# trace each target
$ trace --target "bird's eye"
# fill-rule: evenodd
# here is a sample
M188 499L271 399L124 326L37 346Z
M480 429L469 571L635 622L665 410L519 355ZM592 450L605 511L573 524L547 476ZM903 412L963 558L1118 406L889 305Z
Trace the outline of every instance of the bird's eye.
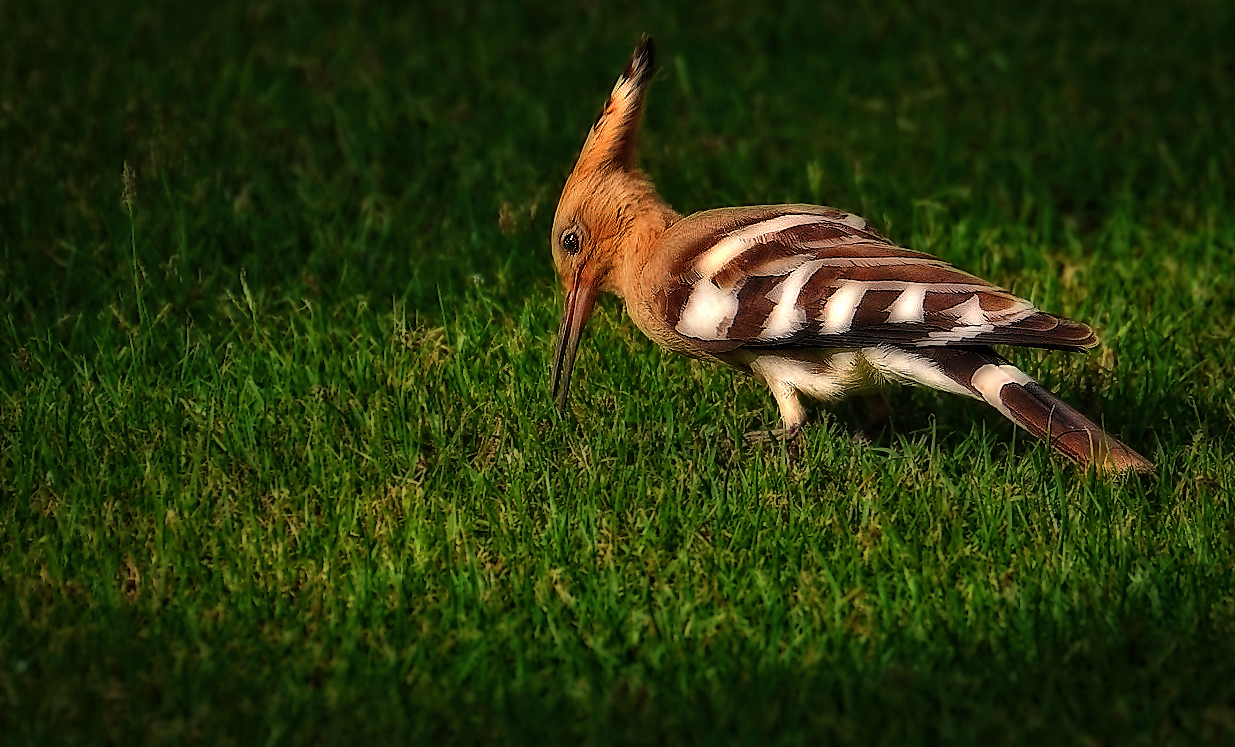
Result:
M577 253L580 247L578 236L574 229L568 229L563 234L561 240L562 247L567 253L572 254Z

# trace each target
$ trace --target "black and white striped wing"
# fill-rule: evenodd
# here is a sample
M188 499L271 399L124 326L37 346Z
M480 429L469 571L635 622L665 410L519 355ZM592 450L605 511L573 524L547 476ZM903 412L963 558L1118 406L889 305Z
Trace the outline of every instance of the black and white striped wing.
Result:
M1098 342L1090 327L1037 310L1031 303L932 256L896 246L868 227L863 218L829 208L801 204L703 212L677 223L661 242L675 254L666 282L656 293L662 315L676 332L704 350L718 354L739 347L858 347L888 343L908 347L1012 345L1071 350L1090 348Z

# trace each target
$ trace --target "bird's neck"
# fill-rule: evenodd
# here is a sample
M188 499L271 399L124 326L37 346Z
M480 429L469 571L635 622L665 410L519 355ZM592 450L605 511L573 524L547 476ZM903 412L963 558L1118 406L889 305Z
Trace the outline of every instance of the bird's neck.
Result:
M654 255L662 237L669 227L682 217L660 197L650 183L646 183L646 188L633 195L627 206L628 213L623 230L624 235L621 242L621 255L616 267L616 291L619 296L627 296L639 283L642 272Z

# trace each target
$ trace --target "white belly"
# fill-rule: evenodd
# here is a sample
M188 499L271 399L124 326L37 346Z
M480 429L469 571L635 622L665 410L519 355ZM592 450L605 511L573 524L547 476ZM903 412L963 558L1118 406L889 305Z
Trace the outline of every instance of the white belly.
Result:
M792 390L822 402L837 401L851 394L871 390L889 382L920 385L972 397L973 393L949 377L931 361L910 351L887 346L874 346L855 350L823 350L795 351L791 354L769 352L750 355L746 362L753 374L774 390Z

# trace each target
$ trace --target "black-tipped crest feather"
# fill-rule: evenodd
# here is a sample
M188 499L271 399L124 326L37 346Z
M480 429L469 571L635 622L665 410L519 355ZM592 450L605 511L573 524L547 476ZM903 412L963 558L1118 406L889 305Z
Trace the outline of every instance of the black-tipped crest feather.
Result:
M636 85L642 87L651 75L654 69L655 61L655 44L651 37L645 34L641 38L628 63L622 77L628 80L633 78Z
M644 34L637 45L594 122L576 165L576 171L600 170L611 167L632 168L634 164L635 142L645 91L654 71L655 47L653 40Z

